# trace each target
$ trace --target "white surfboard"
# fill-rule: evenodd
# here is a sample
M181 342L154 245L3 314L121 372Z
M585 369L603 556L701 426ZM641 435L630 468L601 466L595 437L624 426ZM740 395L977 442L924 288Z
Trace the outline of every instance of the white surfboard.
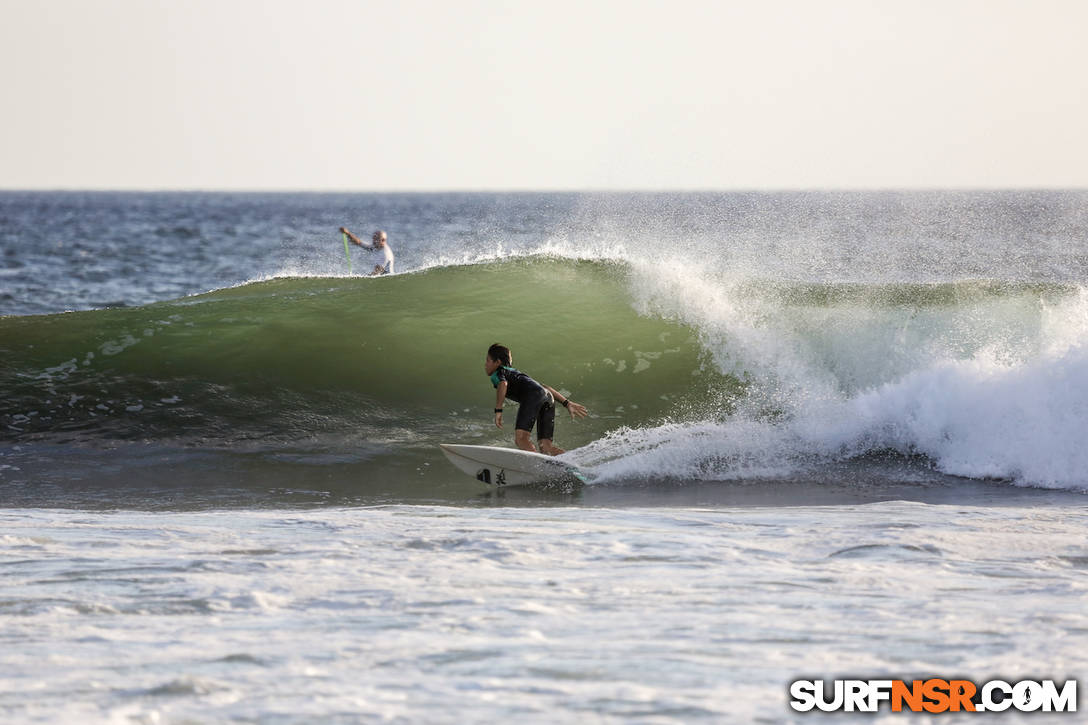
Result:
M497 488L556 482L564 483L585 482L585 477L577 468L547 455L517 449L489 446L450 444L440 444L442 451L454 466L478 480Z

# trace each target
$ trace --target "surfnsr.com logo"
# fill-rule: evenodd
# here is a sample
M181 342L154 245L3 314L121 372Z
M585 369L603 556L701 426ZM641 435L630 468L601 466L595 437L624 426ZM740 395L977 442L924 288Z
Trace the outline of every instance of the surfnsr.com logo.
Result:
M822 680L798 680L790 683L790 707L799 712L819 711L876 712L886 703L892 712L938 713L951 712L1000 712L1012 709L1022 712L1077 712L1077 680L1068 680L1060 685L1052 680L1027 680L1011 683L1001 680L991 680L980 685L968 680L930 678L926 680L836 680L829 682Z

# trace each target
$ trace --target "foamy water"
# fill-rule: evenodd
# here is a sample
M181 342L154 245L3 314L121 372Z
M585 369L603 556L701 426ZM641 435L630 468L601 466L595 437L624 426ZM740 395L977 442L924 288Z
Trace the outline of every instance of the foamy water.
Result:
M1078 443L1088 431L1088 288L1076 285L1041 296L1036 291L978 297L969 286L958 292L967 302L924 303L919 299L888 305L877 288L845 295L846 300L815 303L763 292L749 283L738 285L719 269L694 265L674 270L639 264L630 284L635 306L641 313L680 320L697 330L717 369L745 380L749 388L736 411L635 429L624 428L574 454L579 464L597 466L604 480L643 476L730 480L754 477L788 477L818 464L887 451L927 457L940 472L972 478L1006 480L1021 485L1088 491L1088 448Z
M1 515L3 649L0 653L0 710L6 722L357 722L361 721L448 722L804 721L787 707L787 683L800 677L955 675L1075 678L1088 666L1083 641L1088 619L1083 603L1088 591L1088 508L947 506L889 502L862 506L729 509L472 509L416 506L286 512L108 513L9 510Z

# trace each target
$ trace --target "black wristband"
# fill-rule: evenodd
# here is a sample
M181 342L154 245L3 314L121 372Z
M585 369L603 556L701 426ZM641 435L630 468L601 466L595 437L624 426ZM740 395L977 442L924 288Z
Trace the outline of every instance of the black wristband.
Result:
M503 412L503 408L495 408L494 411L496 413L501 413Z
M564 400L563 400L561 404L564 408L569 408L570 399L568 398Z

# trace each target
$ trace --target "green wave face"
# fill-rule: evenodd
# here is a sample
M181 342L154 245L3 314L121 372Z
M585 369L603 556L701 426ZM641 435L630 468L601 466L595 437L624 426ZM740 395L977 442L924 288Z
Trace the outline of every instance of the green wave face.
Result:
M337 490L346 496L424 495L457 480L436 451L437 442L512 445L514 415L500 432L493 424L494 391L484 371L485 350L495 341L512 347L515 366L588 406L593 416L573 423L559 410L555 440L606 480L652 476L711 480L774 474L877 451L928 455L942 471L971 476L1017 476L1043 485L1083 485L1081 447L1061 442L1082 425L1088 292L1079 286L969 281L928 284L823 284L749 280L738 283L636 264L527 257L379 278L281 278L138 308L0 319L0 436L16 454L2 462L29 490L89 470L111 486L118 475L179 480L187 487Z
M104 439L171 439L215 447L247 440L295 441L327 435L411 445L468 438L506 439L513 431L497 432L490 422L495 393L483 370L486 347L499 341L513 349L514 365L588 406L595 416L576 425L560 421L558 437L567 445L581 444L621 425L638 425L697 407L715 407L741 389L738 381L715 371L693 330L681 324L636 314L627 291L627 266L535 258L433 270L379 279L275 279L147 307L0 319L0 349L6 362L0 376L5 401L5 438L17 439L53 436Z

